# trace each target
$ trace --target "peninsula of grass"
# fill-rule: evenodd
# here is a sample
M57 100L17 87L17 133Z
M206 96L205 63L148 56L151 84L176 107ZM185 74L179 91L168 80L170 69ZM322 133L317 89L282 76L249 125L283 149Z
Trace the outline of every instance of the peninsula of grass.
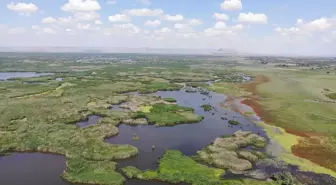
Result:
M133 118L145 118L147 119L149 124L154 124L158 126L171 126L179 124L188 123L195 123L200 121L204 118L200 116L199 116L194 113L194 109L186 107L182 107L178 105L172 104L157 104L153 105L149 112L137 111L139 112L134 113Z
M117 164L113 162L109 161L91 161L81 158L72 158L67 160L67 167L65 171L62 175L64 179L70 182L78 184L88 184L111 185L123 185L126 179L120 174L115 171Z
M205 110L203 111L207 111L208 112L212 110L212 106L208 104L203 105L201 107Z
M177 102L176 99L172 98L163 98L164 101L168 102L173 103Z
M244 148L248 146L253 146L258 148L262 148L266 146L266 139L250 132L238 131L231 136L224 137L220 138L216 138L214 142L210 145L204 149L198 152L198 157L202 160L216 167L224 169L230 169L236 171L243 171L252 169L252 163L264 158L264 155L260 152L254 151L242 150L240 149Z
M156 170L150 170L142 171L136 168L131 166L123 168L121 169L128 178L134 178L144 180L157 180L167 182L174 184L187 183L193 185L276 185L276 183L246 179L236 180L222 180L220 177L226 173L223 169L213 168L200 164L191 158L187 156L183 156L181 152L177 151L166 151L164 155L159 162L159 168Z
M241 123L238 121L234 120L230 120L227 122L231 125L239 125Z

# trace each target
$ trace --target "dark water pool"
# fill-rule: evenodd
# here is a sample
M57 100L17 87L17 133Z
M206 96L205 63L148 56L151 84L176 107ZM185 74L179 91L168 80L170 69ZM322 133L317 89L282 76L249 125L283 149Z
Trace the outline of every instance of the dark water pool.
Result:
M28 72L0 72L0 81L6 81L11 78L24 78L37 77L46 76L55 75L52 73L44 73Z
M66 167L66 161L65 157L57 155L37 153L13 153L12 155L6 156L0 158L0 184L3 185L70 185L67 181L62 180L60 176Z

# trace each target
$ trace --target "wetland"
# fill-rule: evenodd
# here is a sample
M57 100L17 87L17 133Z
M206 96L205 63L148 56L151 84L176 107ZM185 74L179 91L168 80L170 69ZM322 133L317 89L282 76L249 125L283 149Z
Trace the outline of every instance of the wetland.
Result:
M302 153L303 149L323 147L319 142L322 137L329 147L333 148L332 134L310 138L312 132L295 133L288 123L273 116L274 111L269 111L266 103L274 101L268 93L260 94L259 85L273 83L270 79L258 76L255 71L221 68L222 64L209 61L214 67L203 66L204 61L199 60L179 62L175 58L164 63L149 61L132 64L96 64L94 68L87 66L84 71L67 71L78 64L74 62L61 62L55 67L49 67L52 63L41 61L35 72L31 72L34 66L30 66L29 72L1 72L0 95L0 175L1 183L19 185L28 183L38 185L50 184L55 185L84 184L117 185L125 184L132 185L186 184L201 185L260 185L302 184L313 185L323 184L328 185L335 184L333 159L311 159L312 153ZM23 63L21 68L8 68L8 71L24 71ZM327 97L336 90L328 87ZM163 61L171 56L155 56ZM325 149L325 153L332 155L331 150ZM301 126L296 126L296 131L302 130ZM303 141L309 141L307 145L302 145ZM5 61L0 65L9 66ZM315 114L311 118L318 119ZM268 74L274 81L275 77ZM263 92L270 89L262 88Z

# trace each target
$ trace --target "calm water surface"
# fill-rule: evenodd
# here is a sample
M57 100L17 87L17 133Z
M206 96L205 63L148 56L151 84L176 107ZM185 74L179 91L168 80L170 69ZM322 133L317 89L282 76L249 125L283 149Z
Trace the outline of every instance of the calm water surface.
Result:
M26 78L35 77L46 76L53 75L53 73L44 73L28 72L0 72L0 81L5 81L11 78Z
M179 150L185 155L190 156L196 154L197 151L207 146L216 138L220 136L232 134L238 130L252 131L260 134L266 136L263 130L253 124L243 116L228 109L224 109L220 107L220 103L227 97L216 93L210 93L209 96L203 95L199 93L187 93L183 91L170 91L166 92L158 92L153 95L164 97L163 98L171 97L176 99L178 104L182 106L191 107L195 109L195 113L205 117L200 123L178 125L173 127L159 127L144 125L137 126L119 125L120 134L105 141L114 144L130 144L137 147L139 150L139 155L129 159L118 161L118 166L122 167L131 165L136 166L141 169L156 169L158 165L157 162L159 158L163 155L166 149ZM231 126L228 124L228 120L222 120L222 117L238 120L241 124L237 126ZM205 112L201 106L205 104L211 104L214 108L211 112ZM139 138L139 140L132 140L133 134L136 134ZM153 145L155 145L155 150L151 150Z
M0 184L3 185L70 185L67 181L62 180L60 176L66 167L66 161L65 157L57 155L36 153L15 153L8 156L0 157Z

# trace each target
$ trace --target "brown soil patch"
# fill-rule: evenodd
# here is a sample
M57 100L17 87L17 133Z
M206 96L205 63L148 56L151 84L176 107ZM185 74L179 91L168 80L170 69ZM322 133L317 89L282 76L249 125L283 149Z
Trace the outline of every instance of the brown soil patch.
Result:
M259 75L257 76L253 79L253 81L247 83L241 84L237 87L239 87L245 89L245 90L250 92L253 94L251 95L255 95L259 94L257 92L257 86L261 84L269 82L271 80L267 77L262 75Z
M253 110L257 115L258 116L264 121L267 122L271 122L272 120L271 115L254 99L244 99L244 100L240 102L252 108Z
M325 147L321 144L319 139L313 138L306 138L302 140L301 140L298 145L293 146L292 149L293 154L299 157L307 159L314 163L329 169L336 171L336 165L335 160L336 152L329 148Z

